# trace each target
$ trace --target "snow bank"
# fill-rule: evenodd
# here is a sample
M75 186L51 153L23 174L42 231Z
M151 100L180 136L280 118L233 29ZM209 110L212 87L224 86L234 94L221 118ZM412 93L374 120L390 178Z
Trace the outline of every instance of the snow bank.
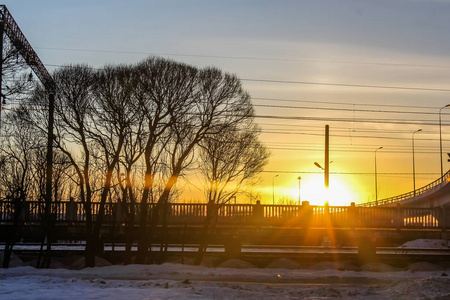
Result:
M160 265L130 265L124 266L116 265L75 270L63 269L37 269L27 266L4 269L0 269L0 299L125 299L129 300L140 299L316 299L332 299L336 298L351 299L450 299L450 270L430 263L422 262L409 265L408 270L399 271L380 263L365 264L360 271L350 263L340 262L317 263L309 269L299 269L294 261L287 259L280 259L273 262L265 268L256 268L245 261L234 259L223 263L216 268L168 263ZM449 248L448 242L439 240L418 240L404 244L405 248L441 247L445 250Z
M218 268L227 268L242 269L255 268L257 267L248 262L238 259L231 259L219 264Z
M362 271L377 272L389 272L398 271L398 270L386 264L378 262L371 262L373 263L368 263L362 266L361 269Z
M86 267L86 260L84 256L79 258L72 263L69 268L75 270L80 270ZM95 266L98 267L111 266L112 264L106 260L100 257L95 257Z
M437 239L416 239L418 240L409 241L405 243L401 246L398 248L425 248L444 249L450 249L450 242L449 240Z
M9 262L10 267L16 267L23 266L23 262L22 261L18 256L13 253L11 253L10 260L10 264ZM3 262L4 256L4 251L0 251L0 263Z
M273 269L300 269L300 265L296 262L291 259L285 258L281 258L269 263L266 267L266 268Z
M450 280L447 271L429 271L364 272L329 270L284 269L252 268L245 269L223 268L209 268L201 266L190 266L178 264L164 264L160 265L136 265L87 268L82 270L45 270L28 267L20 267L0 270L0 299L105 299L111 300L120 299L248 299L310 298L380 299L434 299L445 299L450 297Z

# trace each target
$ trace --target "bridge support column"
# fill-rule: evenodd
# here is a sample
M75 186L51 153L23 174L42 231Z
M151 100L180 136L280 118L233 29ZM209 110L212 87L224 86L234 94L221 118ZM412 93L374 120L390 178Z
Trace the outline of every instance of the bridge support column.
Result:
M309 205L309 201L303 201L300 210L300 217L299 215L300 220L299 220L301 228L308 228L310 224L312 216L313 211L311 206Z
M253 219L253 221L257 227L261 226L263 222L264 218L264 211L262 206L261 205L260 200L257 200L255 206L254 204L252 213Z
M77 216L78 210L77 203L75 203L74 198L70 197L70 201L67 203L66 204L66 208L65 213L66 211L65 220L68 221L72 222L77 221Z
M441 208L441 216L439 220L438 218L439 225L441 225L443 230L445 231L449 229L450 227L450 207L445 207L445 206Z
M234 237L234 236L226 240L225 244L224 242L225 254L228 259L231 259L240 257L241 253L241 250L242 246L240 241L238 237Z
M351 204L349 208L348 209L348 223L349 227L353 230L356 226L358 221L358 209L355 204L355 202L351 202Z
M394 222L397 229L398 230L400 230L404 225L404 217L403 210L398 202L396 205L395 217Z
M360 263L364 263L376 261L376 243L375 238L367 237L360 237L358 243L358 259Z

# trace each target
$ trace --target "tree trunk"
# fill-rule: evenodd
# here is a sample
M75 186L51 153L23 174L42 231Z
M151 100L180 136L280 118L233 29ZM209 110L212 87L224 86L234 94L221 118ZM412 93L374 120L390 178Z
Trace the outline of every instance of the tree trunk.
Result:
M20 219L20 215L22 211L22 200L20 199L15 199L14 201L13 199L14 206L13 225L12 229L9 233L8 231L5 247L2 266L4 268L8 268L9 266L10 260L12 253L13 247L16 242L20 236L19 231L20 223L19 225Z
M218 213L218 205L215 204L213 200L208 203L207 214L203 226L203 236L202 234L203 239L199 246L197 254L194 261L194 265L200 265L203 259L210 240L211 235L217 221Z
M85 229L86 237L85 258L86 263L86 267L94 267L95 265L95 255L96 257L95 249L94 240L92 236L93 234L92 210L90 200L86 200L89 202L84 205L86 216L86 225Z
M153 184L153 177L151 171L151 166L147 164L147 167L145 175L145 185L141 202L140 222L139 231L138 245L137 262L139 264L145 264L147 259L149 242L148 232L147 228L148 224L149 204L149 200L150 190Z

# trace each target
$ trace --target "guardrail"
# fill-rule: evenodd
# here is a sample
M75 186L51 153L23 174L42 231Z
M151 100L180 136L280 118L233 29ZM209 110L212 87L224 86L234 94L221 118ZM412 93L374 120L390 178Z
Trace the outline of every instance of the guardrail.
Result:
M424 194L434 189L443 183L447 182L450 178L449 179L450 173L449 169L443 176L427 185L413 191L403 194L383 199L380 200L363 203L358 204L358 206L367 207L371 207L383 205L390 204L397 202L406 200L416 196Z
M444 229L450 227L450 209L438 208L373 207L343 206L313 206L304 201L302 205L279 205L251 204L228 204L216 206L218 215L218 225L245 226L312 227L355 228L440 228ZM167 210L167 221L169 225L199 226L203 224L208 211L212 206L201 203L169 203ZM14 207L13 203L2 201L0 205L0 223L11 223L16 213L22 225L28 222L40 222L44 212L44 206L43 202L30 201L22 203L20 207ZM86 215L82 204L74 201L62 201L52 204L52 212L56 222L65 222L78 223L86 221ZM127 224L130 220L126 214L130 211L129 206L118 203L106 203L105 208L105 214L103 218L105 224ZM134 220L135 225L139 224L140 205L136 204L134 208L135 213ZM99 203L92 203L91 209L94 220L99 209ZM151 203L149 212L150 216L154 205Z

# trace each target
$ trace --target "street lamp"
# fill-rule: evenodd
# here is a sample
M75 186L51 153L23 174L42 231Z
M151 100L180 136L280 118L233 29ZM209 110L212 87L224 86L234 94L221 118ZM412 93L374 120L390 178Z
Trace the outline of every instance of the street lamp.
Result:
M412 146L413 162L413 180L414 196L416 195L415 178L415 167L414 150L414 134L418 132L420 132L423 130L421 129L420 129L416 131L412 134Z
M314 161L314 165L319 168L323 170L325 169L319 164L320 163L315 162Z
M273 206L275 203L275 193L274 186L275 178L279 176L278 174L274 176L273 179Z
M443 176L443 167L442 150L442 141L441 124L441 113L442 109L447 108L445 107L450 107L450 104L447 104L447 105L441 108L440 107L439 114L439 126L440 144L440 159L441 175L441 179Z
M327 171L326 173L326 169L322 167L319 163L315 162L314 161L314 165L319 168L323 170L325 174L325 188L329 189L328 188L329 186L328 182L329 180L327 175L329 175ZM333 161L330 161L329 164L333 163Z
M375 150L375 190L376 200L375 204L376 206L378 205L377 200L378 200L377 185L377 167L376 158L376 154L378 150L383 149L383 147L380 147Z
M300 189L300 182L302 178L301 177L300 175L297 179L298 179L299 183L299 193L298 200L299 206L301 204Z

